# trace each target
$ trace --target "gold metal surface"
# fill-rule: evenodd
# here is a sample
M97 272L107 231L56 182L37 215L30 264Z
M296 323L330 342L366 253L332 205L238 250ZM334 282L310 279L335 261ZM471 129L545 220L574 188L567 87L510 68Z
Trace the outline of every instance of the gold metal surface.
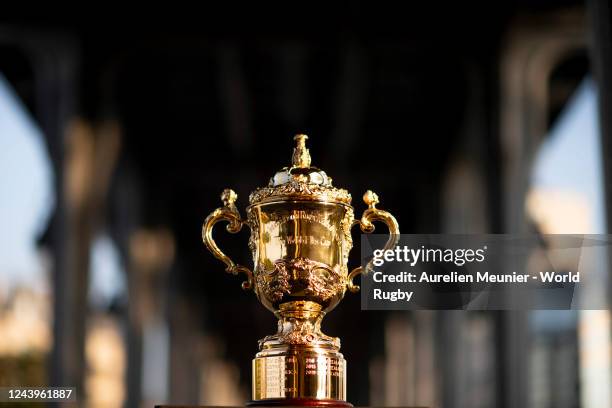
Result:
M311 159L309 151L306 147L305 143L308 138L308 136L304 134L299 134L294 136L294 140L298 143L294 149L292 159L292 167L299 168L309 168L311 163Z
M275 187L266 187L260 188L251 193L249 200L251 204L257 204L263 202L272 202L292 200L315 201L335 202L350 205L351 201L351 196L346 190L324 185L305 183L294 179L285 184Z
M255 401L268 399L285 398L310 398L346 401L346 362L340 353L334 353L325 354L314 352L310 350L295 350L292 354L285 355L256 357L253 361L253 373L252 394Z
M326 312L330 310L340 301L345 292L347 271L346 263L352 243L349 232L342 225L352 225L353 215L348 206L321 202L276 202L251 206L248 211L248 222L252 227L253 256L255 267L255 291L261 302L271 311L276 312L281 304L294 300L311 300L320 304Z
M363 196L364 202L368 205L368 209L365 210L360 220L354 223L360 226L363 233L370 233L374 232L375 228L373 221L380 221L386 224L389 230L389 238L383 250L391 249L395 247L399 239L399 226L395 217L386 211L375 208L379 201L378 195L369 189ZM353 279L358 275L363 273L363 267L359 266L351 271L348 276L347 283L348 289L354 293L359 291L360 287L353 283ZM366 266L366 273L371 271L372 265L372 260Z
M345 190L333 187L331 178L323 171L311 165L311 158L305 143L307 135L296 135L291 167L284 167L272 177L267 187L257 189L250 195L246 221L242 220L235 204L237 197L233 190L225 189L221 197L224 205L208 215L202 230L203 241L209 250L226 265L226 271L234 274L243 273L248 276L242 288L253 288L260 302L278 317L278 332L259 341L260 350L253 362L253 401L283 398L309 398L346 401L346 362L340 352L340 339L322 334L321 323L326 313L332 310L342 299L347 288L355 293L360 288L353 283L353 278L365 271L359 266L348 273L348 256L352 246L351 227L358 224L364 233L374 232L374 221L381 221L387 225L390 235L386 248L396 246L399 233L398 221L389 213L376 207L379 198L370 190L362 197L368 206L360 220L355 220L350 194ZM235 234L246 224L251 230L249 245L253 257L254 271L236 264L219 249L212 237L213 226L220 221L228 222L226 229ZM365 268L366 273L371 268L369 263Z
M227 221L228 224L226 228L229 233L238 233L242 228L244 222L242 221L239 213L234 203L237 199L237 195L232 189L225 189L220 196L224 206L216 209L205 220L202 230L202 234L203 242L212 254L226 265L226 271L235 275L239 273L243 273L247 275L247 280L242 283L242 287L246 290L252 288L253 280L253 274L251 270L243 266L236 264L219 249L211 235L215 224L220 221Z

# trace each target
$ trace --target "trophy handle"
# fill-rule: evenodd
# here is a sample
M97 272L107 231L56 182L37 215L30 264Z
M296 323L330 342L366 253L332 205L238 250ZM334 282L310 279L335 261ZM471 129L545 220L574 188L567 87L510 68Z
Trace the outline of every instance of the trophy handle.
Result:
M363 196L363 201L368 205L368 209L365 210L360 220L355 220L353 225L359 225L363 233L370 233L374 232L375 228L373 221L380 221L386 224L389 230L389 239L385 245L384 250L390 249L396 246L399 239L399 226L394 216L388 212L383 210L377 209L375 205L379 203L378 195L369 189ZM364 273L368 273L372 268L372 259L365 267L365 272L362 266L357 267L350 272L347 278L347 286L350 291L354 293L360 291L360 286L353 283L353 279L358 275Z
M227 221L226 230L231 233L238 233L242 228L245 223L241 218L237 208L234 204L237 198L237 194L232 189L225 189L221 195L221 199L224 205L211 213L206 219L202 228L202 238L205 245L214 256L226 265L226 271L235 275L239 273L243 273L247 275L247 280L242 283L242 288L246 290L251 289L253 285L253 272L246 267L235 263L219 249L212 236L213 229L216 223L222 221Z

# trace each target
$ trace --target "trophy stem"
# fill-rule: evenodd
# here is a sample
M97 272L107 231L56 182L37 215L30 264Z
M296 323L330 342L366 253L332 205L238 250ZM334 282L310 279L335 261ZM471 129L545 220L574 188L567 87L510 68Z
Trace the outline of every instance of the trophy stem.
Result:
M340 342L339 338L330 337L322 333L321 328L321 323L325 314L322 310L320 305L311 301L292 301L280 305L280 309L277 314L278 322L278 329L276 334L266 337L258 342L261 350L287 346L288 345L308 345L333 349L337 351L340 349Z
M328 402L323 405L336 406L352 406L346 402L346 363L340 351L340 339L324 335L320 328L324 313L319 304L311 301L292 301L280 305L278 316L279 320L277 333L260 341L260 350L253 362L253 405L269 405L280 399L287 405L287 399L297 399L307 405L309 400L317 400L321 406L323 400Z

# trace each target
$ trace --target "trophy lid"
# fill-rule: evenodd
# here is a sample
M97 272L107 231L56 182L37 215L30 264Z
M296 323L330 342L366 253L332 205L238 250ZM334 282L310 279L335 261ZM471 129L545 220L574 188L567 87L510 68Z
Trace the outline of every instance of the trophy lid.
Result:
M351 197L347 190L333 187L331 178L322 170L311 165L311 158L306 143L308 136L304 134L299 134L294 137L297 146L293 149L292 166L281 168L270 180L268 186L256 189L248 198L251 205L270 202L287 201L313 201L332 202L350 205Z

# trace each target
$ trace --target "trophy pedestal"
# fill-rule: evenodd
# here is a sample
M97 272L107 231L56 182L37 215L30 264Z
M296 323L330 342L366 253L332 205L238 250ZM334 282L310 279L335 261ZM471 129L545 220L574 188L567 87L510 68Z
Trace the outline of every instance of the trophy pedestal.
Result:
M293 301L280 305L278 332L260 341L260 350L253 361L252 401L248 406L317 405L335 407L351 407L352 405L346 402L346 361L339 351L340 343L339 339L324 335L320 328L322 319L324 315L319 304L311 301Z
M279 355L265 355L271 350L261 351L253 361L253 388L252 392L253 400L248 406L287 405L288 401L314 401L325 406L353 406L346 402L346 362L339 352L329 350L325 351L299 348L288 348ZM303 405L312 405L308 403Z

